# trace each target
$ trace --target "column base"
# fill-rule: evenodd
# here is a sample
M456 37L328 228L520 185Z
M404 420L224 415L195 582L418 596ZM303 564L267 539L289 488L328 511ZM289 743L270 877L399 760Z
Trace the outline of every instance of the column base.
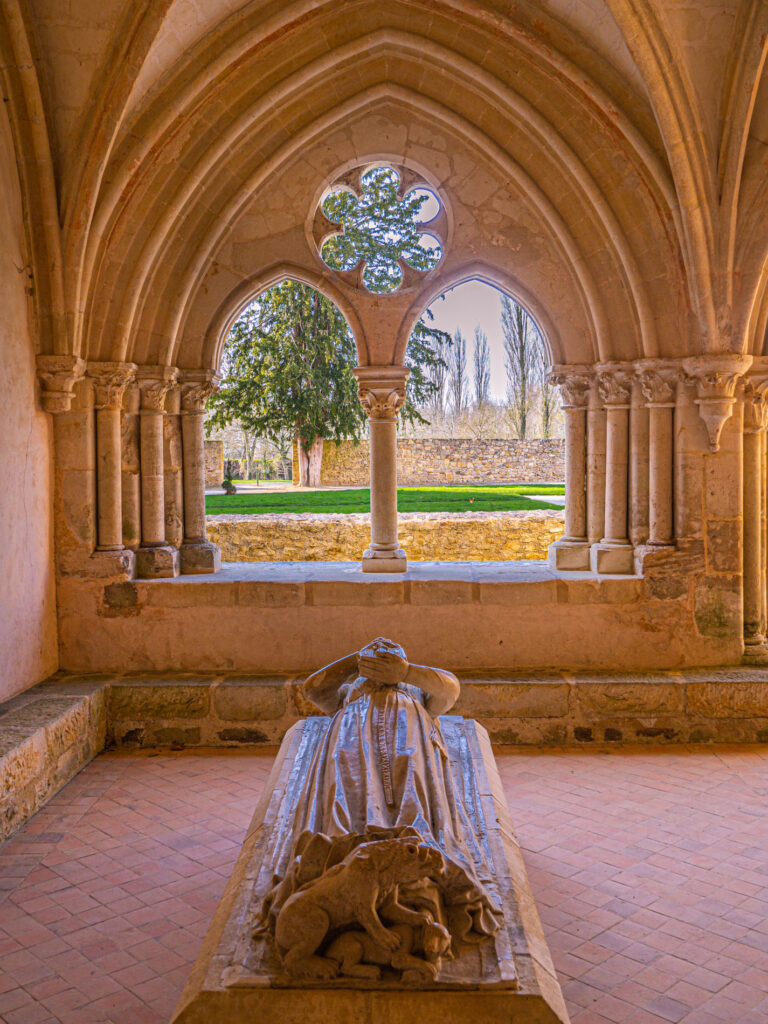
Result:
M135 578L135 554L130 548L88 551L81 549L66 551L57 556L57 569L62 577L78 577L86 579L99 579L108 578L121 582Z
M634 548L629 544L614 544L602 542L592 546L590 552L590 565L593 572L606 575L617 575L634 574L635 570L634 559Z
M407 558L405 552L400 548L389 551L381 551L369 549L364 552L362 562L362 571L374 573L398 573L407 571Z
M742 660L742 664L753 665L764 665L768 664L768 644L763 636L756 636L745 639L745 648Z
M590 544L585 540L576 540L562 539L550 545L548 549L548 560L550 568L559 571L590 571Z
M221 569L221 553L217 545L211 542L201 541L202 542L184 543L180 550L180 566L182 574L209 574L217 572Z
M168 545L153 547L140 547L136 553L136 568L137 576L148 579L161 578L172 578L178 576L180 572L180 561L179 550Z

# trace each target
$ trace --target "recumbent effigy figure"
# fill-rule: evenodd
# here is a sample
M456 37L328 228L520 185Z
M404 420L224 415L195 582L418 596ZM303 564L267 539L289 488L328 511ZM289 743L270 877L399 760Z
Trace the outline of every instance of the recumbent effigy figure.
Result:
M456 702L461 688L455 675L442 669L409 664L402 646L380 637L362 649L313 673L304 684L305 695L321 710L334 717L312 757L295 810L290 853L275 860L287 865L265 900L254 934L271 934L286 972L293 977L330 980L340 976L379 979L383 971L407 984L437 979L443 959L458 956L466 945L481 943L497 930L499 911L492 896L492 873L480 838L476 836L449 762L438 719Z

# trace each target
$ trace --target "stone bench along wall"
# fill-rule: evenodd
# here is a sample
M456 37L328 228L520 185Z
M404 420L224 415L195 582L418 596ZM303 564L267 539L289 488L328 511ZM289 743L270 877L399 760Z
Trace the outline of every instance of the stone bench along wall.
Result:
M468 483L561 482L564 478L564 441L560 439L516 440L494 439L399 439L397 448L399 486L418 486ZM321 478L322 485L363 487L369 484L369 441L339 443L328 442L324 445Z
M0 705L0 843L11 835L106 746L141 748L172 745L229 747L278 744L289 727L301 717L318 713L301 692L304 674L270 676L216 673L142 675L59 675ZM760 668L735 668L625 675L552 672L544 678L522 674L488 675L461 673L462 693L453 713L478 719L495 743L550 745L604 743L768 743L768 673Z
M402 513L399 518L399 541L412 561L546 560L548 546L563 535L563 512L536 510L528 512L430 513ZM284 561L357 561L370 539L370 516L366 514L284 514L251 516L208 516L207 534L220 548L224 562Z

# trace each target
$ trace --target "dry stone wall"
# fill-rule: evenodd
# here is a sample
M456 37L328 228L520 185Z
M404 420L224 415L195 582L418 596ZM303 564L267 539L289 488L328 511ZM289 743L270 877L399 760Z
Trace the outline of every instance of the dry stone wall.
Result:
M205 462L205 487L210 488L219 487L222 481L224 472L223 440L206 440L204 444Z
M528 512L426 513L402 513L399 518L399 539L409 558L414 561L535 560L546 560L548 546L563 535L564 512L536 510ZM370 517L366 514L285 514L252 516L209 516L207 520L208 538L220 546L223 562L281 561L358 561L370 538Z
M564 478L564 439L515 440L495 439L480 440L466 439L400 439L398 443L398 483L402 486L419 486L461 483L561 482ZM369 441L344 441L337 445L332 442L324 444L321 477L323 486L367 486L369 482Z

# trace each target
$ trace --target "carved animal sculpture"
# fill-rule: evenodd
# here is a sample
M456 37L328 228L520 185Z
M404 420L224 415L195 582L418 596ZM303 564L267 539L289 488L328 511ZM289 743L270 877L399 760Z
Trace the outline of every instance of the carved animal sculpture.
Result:
M444 866L443 857L439 851L410 839L392 839L366 843L353 850L341 863L305 885L288 899L278 913L275 925L275 939L287 970L291 975L331 979L338 973L338 962L316 954L329 932L351 926L361 927L379 945L393 952L399 948L400 936L385 927L377 911L401 882L406 883L442 873Z
M450 951L451 935L444 926L430 920L419 927L403 924L394 925L390 930L400 938L400 946L394 953L379 944L363 931L350 931L342 933L328 946L326 957L336 962L341 975L363 978L379 979L381 975L380 966L390 966L402 972L402 981L406 983L436 980L441 964L441 958ZM414 955L414 950L423 952L423 956Z

